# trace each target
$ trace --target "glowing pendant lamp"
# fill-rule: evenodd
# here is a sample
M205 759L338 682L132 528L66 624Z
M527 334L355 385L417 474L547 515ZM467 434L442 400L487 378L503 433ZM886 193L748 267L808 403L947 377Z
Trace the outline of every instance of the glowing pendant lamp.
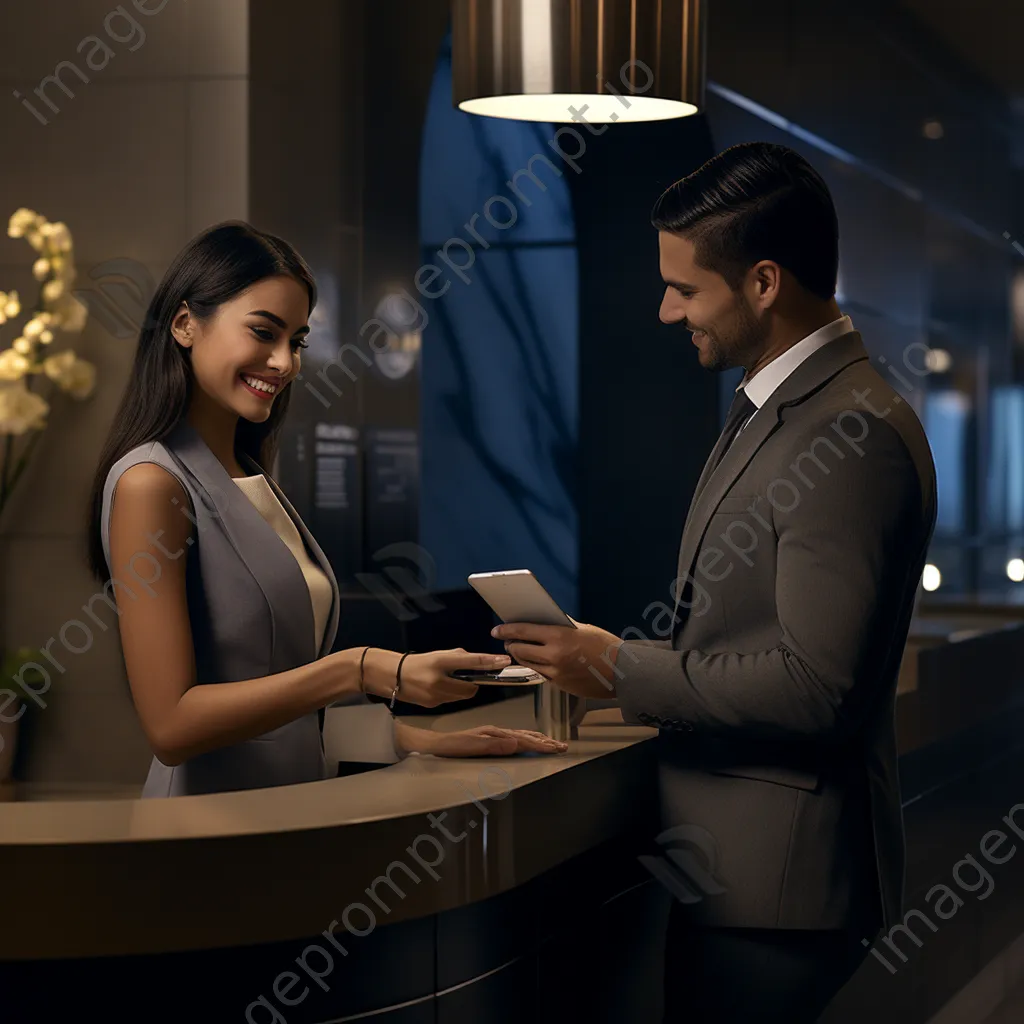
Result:
M453 103L462 110L480 115L546 122L586 121L596 123L668 119L691 115L704 105L706 0L453 0Z

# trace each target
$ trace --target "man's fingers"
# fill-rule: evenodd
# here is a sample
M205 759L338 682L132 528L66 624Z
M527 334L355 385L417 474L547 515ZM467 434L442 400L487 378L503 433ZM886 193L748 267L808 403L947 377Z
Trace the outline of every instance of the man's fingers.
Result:
M538 625L529 623L507 623L494 628L491 635L501 640L525 640L540 643L551 643L558 635L558 630L568 628Z
M506 642L506 650L522 665L532 668L539 665L546 665L550 664L543 648L515 642Z
M554 668L538 663L533 663L523 662L524 666L539 674L545 681L551 681L554 677Z
M549 665L549 660L548 648L528 643L518 643L513 640L505 640L505 649L519 662L523 665L530 663L537 665Z

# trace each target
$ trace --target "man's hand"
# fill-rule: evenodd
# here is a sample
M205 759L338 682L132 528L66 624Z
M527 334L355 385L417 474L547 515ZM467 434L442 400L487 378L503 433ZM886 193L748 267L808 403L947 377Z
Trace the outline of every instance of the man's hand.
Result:
M576 623L576 629L565 626L546 626L524 623L512 623L501 625L492 630L492 636L504 640L506 651L519 663L532 669L565 690L578 696L609 699L615 696L614 667L622 640L609 632L592 625Z

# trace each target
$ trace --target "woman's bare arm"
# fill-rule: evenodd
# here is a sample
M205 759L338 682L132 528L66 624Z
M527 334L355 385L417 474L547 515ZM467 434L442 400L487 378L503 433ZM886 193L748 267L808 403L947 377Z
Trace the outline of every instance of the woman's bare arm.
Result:
M118 480L111 511L110 552L114 578L131 588L131 594L115 585L122 647L133 699L152 750L161 762L171 766L205 752L258 736L360 689L360 664L364 648L344 649L285 672L246 680L196 685L195 654L187 604L186 581L187 549L195 539L192 521L180 511L190 507L183 487L172 474L152 462L129 467ZM510 662L506 655L473 654L458 648L409 656L403 665L401 699L428 707L473 696L478 686L450 676L455 669L494 669ZM363 662L363 691L387 698L393 693L401 654L370 647ZM150 581L138 586L139 576Z
M344 650L282 673L240 681L197 685L194 648L186 595L186 560L195 527L181 509L190 507L183 487L173 475L154 463L142 463L125 470L118 482L110 523L110 553L114 577L130 588L134 598L120 586L115 587L122 647L133 699L151 747L161 762L171 766L213 749L258 736L359 689L358 658L362 649ZM397 662L398 654L371 650L366 668L386 680L391 659ZM138 577L149 577L151 583L139 586Z

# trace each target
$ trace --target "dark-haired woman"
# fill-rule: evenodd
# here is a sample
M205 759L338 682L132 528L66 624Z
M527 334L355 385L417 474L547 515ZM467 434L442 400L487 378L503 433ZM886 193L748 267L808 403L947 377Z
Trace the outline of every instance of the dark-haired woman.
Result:
M407 655L363 646L331 653L339 618L339 588L324 554L268 471L317 298L310 268L286 241L239 222L228 222L202 232L175 258L150 303L127 386L99 463L92 491L89 528L91 570L116 599L123 653L132 696L154 756L142 796L173 796L309 782L327 777L320 710L336 702L368 701L367 693L429 706L470 697L477 687L452 676L453 670L506 665L509 658L459 650ZM444 734L400 724L385 714L378 718L380 760L396 760L413 750L450 756L562 751L567 747L535 732L491 727Z

